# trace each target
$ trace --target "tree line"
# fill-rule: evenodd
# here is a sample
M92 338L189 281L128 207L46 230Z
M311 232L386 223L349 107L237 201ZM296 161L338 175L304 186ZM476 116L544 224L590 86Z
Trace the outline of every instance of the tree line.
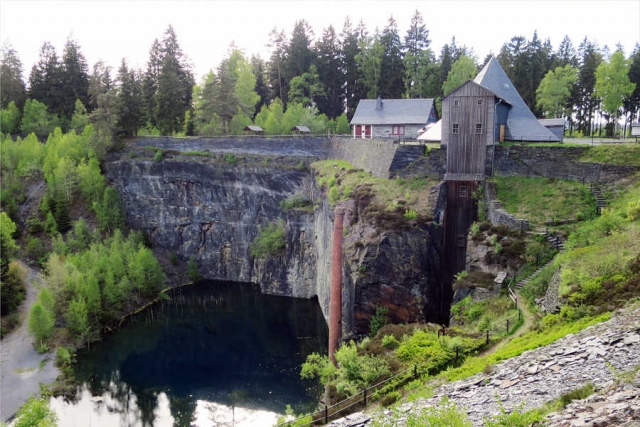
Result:
M246 57L240 49L231 44L227 56L198 83L194 80L193 68L183 51L171 26L151 45L146 70L130 69L124 58L115 75L110 66L99 61L90 72L77 40L68 39L60 59L51 43L45 42L25 84L18 54L9 46L3 48L1 94L3 132L44 133L59 124L64 129L73 128L73 119L94 123L96 133L129 137L138 134L156 134L216 135L242 132L245 125L253 123L269 128L268 133L288 131L281 119L291 106L295 108L294 120L318 130L344 132L361 98L435 98L437 102L451 90L476 74L491 58L477 59L472 48L457 45L455 37L438 51L432 48L429 31L417 10L403 36L394 18L390 17L384 28L370 31L362 21L355 26L347 17L340 32L330 25L317 38L306 20L298 20L290 34L275 27L268 36L269 58ZM576 47L567 35L555 50L548 39L542 40L535 31L532 37L516 36L503 44L497 58L530 109L539 117L566 117L576 130L588 135L598 117L612 123L622 116L631 121L636 120L640 102L640 45L627 57L619 45L612 52L585 37Z

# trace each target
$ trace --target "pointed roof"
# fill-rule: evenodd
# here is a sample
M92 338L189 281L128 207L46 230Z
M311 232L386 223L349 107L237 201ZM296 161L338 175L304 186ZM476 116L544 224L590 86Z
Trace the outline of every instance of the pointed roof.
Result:
M512 140L523 141L559 141L559 138L538 122L536 118L523 100L495 57L492 57L487 64L480 72L473 81L495 93L497 97L501 98L507 101L511 104L507 121L507 138Z

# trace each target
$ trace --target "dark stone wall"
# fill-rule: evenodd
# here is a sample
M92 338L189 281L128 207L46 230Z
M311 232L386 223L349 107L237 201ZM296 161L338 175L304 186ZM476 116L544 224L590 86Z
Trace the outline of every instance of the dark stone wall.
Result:
M640 167L580 162L580 158L590 147L563 147L497 146L495 150L494 165L494 174L504 176L539 176L560 179L577 180L587 182L611 182L632 174L638 171Z

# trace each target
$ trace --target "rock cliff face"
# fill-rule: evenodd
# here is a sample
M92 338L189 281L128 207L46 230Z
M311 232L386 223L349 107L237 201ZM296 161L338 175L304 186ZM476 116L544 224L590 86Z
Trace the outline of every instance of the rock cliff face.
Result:
M132 228L145 230L154 246L176 254L181 259L186 260L192 257L197 261L201 275L206 279L258 283L264 293L303 298L317 297L324 314L328 319L331 246L333 223L332 208L315 187L312 172L295 167L298 158L278 165L272 162L235 164L195 159L188 160L178 156L159 162L135 159L121 159L110 162L107 166L109 179L121 194L128 222ZM388 307L391 320L399 322L436 321L442 312L438 273L440 226L429 223L413 226L405 230L389 230L361 221L349 221L350 207L347 201L345 223L350 222L345 233L343 260L343 332L368 333L369 321L379 305ZM280 255L255 260L250 253L250 245L259 233L259 227L273 221L284 222L286 233L286 248ZM315 202L313 213L297 210L282 211L280 202L296 194Z

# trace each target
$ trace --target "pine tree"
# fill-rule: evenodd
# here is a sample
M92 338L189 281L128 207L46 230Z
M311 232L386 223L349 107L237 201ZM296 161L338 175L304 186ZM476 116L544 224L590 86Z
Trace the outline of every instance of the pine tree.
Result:
M158 81L162 65L162 49L158 39L154 39L149 55L149 60L147 64L147 69L143 79L143 91L147 117L151 126L156 126L156 96L158 88Z
M322 39L316 44L316 50L318 54L317 63L317 72L325 92L326 96L314 99L320 112L331 118L338 117L344 110L345 99L344 88L345 84L344 79L344 72L342 66L342 54L339 39L332 25L323 31ZM320 94L316 91L316 96Z
M105 94L113 88L113 81L111 77L111 67L104 64L104 61L99 61L94 65L92 74L89 77L88 93L89 99L87 106L88 111L91 112L98 107L98 100L99 96Z
M636 43L634 50L630 58L631 63L628 75L630 82L635 84L635 87L632 93L624 99L624 108L629 117L630 122L635 122L638 117L638 112L640 109L640 44Z
M383 98L390 98L392 99L401 98L404 91L404 86L405 66L403 61L402 46L395 19L391 16L380 37L380 43L384 52L381 63L379 86L379 95Z
M592 121L593 115L598 104L598 100L594 95L594 91L596 79L595 75L597 67L602 61L602 55L598 50L596 45L585 37L579 48L579 52L580 68L578 80L576 84L576 89L574 103L576 107L576 114L578 129L585 135L590 135L592 127Z
M144 102L142 88L142 84L138 76L134 70L129 70L125 61L123 58L118 74L119 87L117 92L119 108L118 128L118 132L126 137L131 137L137 135L138 129L144 125Z
M193 84L193 75L184 57L173 28L169 26L166 31L162 43L162 59L160 72L158 76L158 84L155 96L155 119L158 129L165 135L170 135L175 132L180 132L183 128L186 112L190 107Z
M285 74L286 81L289 82L295 77L304 74L316 60L316 54L312 49L313 32L311 28L305 20L300 20L295 23L294 28L292 32L290 41L286 51ZM283 101L286 106L288 100L285 99ZM288 90L284 94L286 99Z
M278 98L283 100L288 90L288 80L285 79L285 64L287 52L287 40L284 31L278 31L276 27L269 33L269 42L267 46L272 50L268 68L268 76L269 86L271 89L270 98L274 99Z
M84 105L88 105L89 99L88 93L89 85L88 66L77 42L70 38L68 38L63 52L62 61L61 77L62 85L62 112L65 117L70 119L74 111L76 100L80 100Z
M59 61L54 47L48 42L44 42L40 50L40 56L38 61L32 68L29 80L29 98L36 100L45 104L49 112L53 114L59 114L63 112L63 104L61 70L61 65Z
M22 64L15 49L13 49L9 43L4 43L1 50L0 67L0 108L4 109L8 107L10 102L13 101L16 107L21 111L26 100L26 91L24 82L22 76Z
M360 99L366 98L366 90L360 78L360 74L357 57L361 54L361 48L362 40L367 34L365 24L361 21L358 29L354 30L348 17L346 17L341 34L342 44L342 68L344 73L346 106L347 118L352 119Z
M251 59L251 63L252 71L254 75L256 83L255 84L255 91L259 97L259 99L251 115L252 119L259 112L263 105L267 105L269 102L269 89L267 85L267 72L265 63L259 55L257 56L253 55Z
M431 42L429 39L429 32L426 28L421 14L416 10L404 40L404 62L406 71L405 92L409 98L416 98L421 96L424 92L423 86L426 80L429 66L432 61L432 54L429 48Z
M555 56L556 60L556 66L565 67L563 66L569 65L575 68L579 65L576 51L568 35L563 38L557 51Z

